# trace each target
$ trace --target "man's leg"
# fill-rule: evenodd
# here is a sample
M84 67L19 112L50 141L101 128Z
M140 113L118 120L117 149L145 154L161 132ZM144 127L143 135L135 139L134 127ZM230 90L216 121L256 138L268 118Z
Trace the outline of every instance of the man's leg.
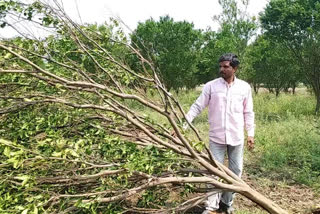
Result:
M243 150L244 144L240 144L242 145L234 146L228 146L227 149L228 156L229 168L233 173L240 177L241 177L242 172L243 168ZM223 192L221 200L227 207L231 207L233 202L234 194L236 193L232 192Z
M225 162L224 161L225 153L227 149L227 145L223 144L219 144L212 142L210 142L209 145L210 150L215 160L216 160L221 163ZM211 211L218 210L219 208L219 204L221 197L221 193L217 193L209 197L208 198L205 203L206 205L206 209Z

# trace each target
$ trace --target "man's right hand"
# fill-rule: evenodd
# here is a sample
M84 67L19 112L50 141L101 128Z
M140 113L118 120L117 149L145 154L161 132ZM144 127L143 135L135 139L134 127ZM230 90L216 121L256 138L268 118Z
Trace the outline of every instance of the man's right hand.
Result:
M174 130L169 134L173 137L177 137L177 135L175 131Z
M247 139L247 144L249 151L252 151L254 148L254 137L252 137L248 136Z
M184 122L182 126L183 130L187 130L189 128L189 124L186 122Z

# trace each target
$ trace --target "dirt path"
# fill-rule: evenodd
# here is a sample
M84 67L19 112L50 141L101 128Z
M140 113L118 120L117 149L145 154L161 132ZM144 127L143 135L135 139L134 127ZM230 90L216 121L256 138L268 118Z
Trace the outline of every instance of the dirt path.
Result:
M243 178L247 183L259 192L263 194L275 202L284 209L288 210L289 213L300 214L310 214L318 208L320 208L320 193L317 194L309 188L305 186L299 185L287 185L282 182L276 181L272 181L268 179L255 178L251 178L244 174ZM251 214L268 213L264 211L252 202L244 197L238 194L234 205L237 211L236 213L253 213Z

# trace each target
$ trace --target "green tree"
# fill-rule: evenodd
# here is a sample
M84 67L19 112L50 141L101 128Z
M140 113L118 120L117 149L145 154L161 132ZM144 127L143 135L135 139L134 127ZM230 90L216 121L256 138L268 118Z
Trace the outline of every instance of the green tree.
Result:
M254 43L249 46L244 58L244 65L243 69L244 73L242 75L247 81L253 85L256 93L260 85L262 85L266 88L268 88L270 92L274 92L278 96L281 90L286 90L292 87L293 93L298 83L302 81L300 71L299 65L288 49L283 48L281 43L274 42L264 35L260 35Z
M168 16L164 17L160 17L159 22L152 19L147 20L145 23L139 23L136 30L131 35L133 46L138 48L144 57L153 61L155 67L168 90L172 89L177 90L183 87L192 88L198 84L194 74L197 72L197 64L199 60L199 51L201 47L201 31L194 29L194 25L185 21L180 21L176 22Z
M201 83L204 83L218 76L218 70L219 70L217 61L220 56L224 53L228 52L232 52L238 55L241 60L244 53L250 40L255 34L257 27L255 17L249 17L246 10L241 10L238 6L237 1L233 0L219 0L219 4L221 5L222 9L221 15L215 16L214 21L218 22L220 26L217 32L214 32L210 30L204 33L204 43L203 47L201 51L201 60L199 64L199 70L198 74L201 78ZM248 1L244 1L242 5L246 8Z
M219 4L221 5L222 9L222 13L214 18L220 25L220 29L219 31L222 35L222 39L226 39L225 44L228 48L228 50L232 49L232 51L236 53L240 58L244 52L250 39L255 35L257 27L256 17L250 17L247 12L247 7L249 3L249 0L245 0L241 1L241 5L239 8L238 4L239 2L235 0L219 0Z
M320 56L320 2L317 0L271 0L265 10L261 17L262 26L266 34L274 40L283 44L283 48L288 48L292 53L295 58L300 64L300 68L303 72L305 78L312 88L317 100L315 111L318 112L320 107L320 61L318 60Z

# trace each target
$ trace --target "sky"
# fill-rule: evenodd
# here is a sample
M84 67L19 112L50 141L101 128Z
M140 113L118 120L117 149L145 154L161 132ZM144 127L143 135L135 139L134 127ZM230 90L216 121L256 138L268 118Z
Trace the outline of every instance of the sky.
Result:
M219 15L221 12L221 8L217 0L57 0L62 3L65 10L69 16L83 23L102 23L109 20L110 17L118 17L130 28L125 31L134 30L139 22L143 22L151 17L158 21L160 16L168 15L176 21L181 21L185 20L194 23L195 28L204 30L211 26L212 30L217 28L217 24L212 19L214 15ZM269 0L251 0L248 7L248 13L252 16L257 16L259 12L263 11L263 10ZM13 30L5 29L0 29L0 37L10 37L15 34Z

